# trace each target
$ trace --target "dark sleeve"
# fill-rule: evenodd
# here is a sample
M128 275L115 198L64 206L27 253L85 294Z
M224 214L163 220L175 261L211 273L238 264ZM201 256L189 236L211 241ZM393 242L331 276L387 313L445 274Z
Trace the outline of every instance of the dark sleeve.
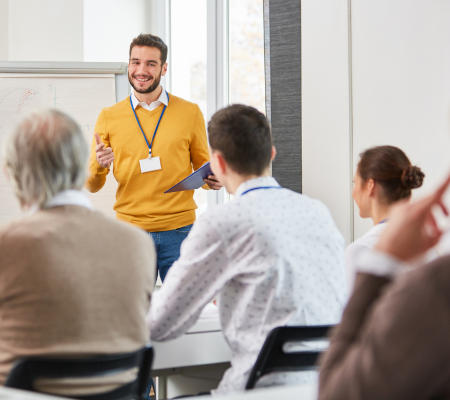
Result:
M448 320L449 305L442 299L431 280L422 279L422 271L414 271L419 273L412 273L402 277L393 284L389 285L386 279L366 274L358 274L354 292L343 315L341 323L333 332L329 349L321 361L322 365L319 384L319 400L381 400L386 399L406 400L431 398L442 376L439 372L443 369L448 369L449 348L447 335L450 327L448 321L442 327L441 316Z

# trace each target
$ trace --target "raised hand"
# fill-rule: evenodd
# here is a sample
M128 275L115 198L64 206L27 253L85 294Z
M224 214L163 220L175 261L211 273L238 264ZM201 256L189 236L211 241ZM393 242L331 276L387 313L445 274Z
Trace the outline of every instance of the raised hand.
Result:
M114 154L111 148L109 147L105 147L105 144L101 142L101 140L100 136L96 131L95 133L96 142L97 144L95 149L96 153L96 158L98 163L103 167L108 168L110 165L114 160Z
M443 196L445 192L450 184L450 175L441 186L437 189L435 193L415 203L404 203L393 207L392 211L389 217L389 221L375 249L384 252L404 261L408 261L416 257L421 255L437 244L442 234L437 224L432 211L435 207L439 207L447 217L449 214L443 202Z

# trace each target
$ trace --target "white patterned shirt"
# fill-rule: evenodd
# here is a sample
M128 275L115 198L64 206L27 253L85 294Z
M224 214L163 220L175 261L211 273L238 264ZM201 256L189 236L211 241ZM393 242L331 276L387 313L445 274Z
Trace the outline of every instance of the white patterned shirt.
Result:
M310 325L333 324L339 322L346 299L346 288L344 258L345 242L326 207L319 201L280 187L273 177L261 177L246 181L239 186L232 201L208 211L201 215L182 244L180 257L170 269L161 289L153 295L147 320L153 341L164 341L177 338L187 331L196 321L205 305L218 293L220 319L223 333L232 351L231 369L227 370L218 388L213 394L223 394L244 390L249 374L267 335L273 328L286 325ZM245 191L259 187L277 187L273 188Z

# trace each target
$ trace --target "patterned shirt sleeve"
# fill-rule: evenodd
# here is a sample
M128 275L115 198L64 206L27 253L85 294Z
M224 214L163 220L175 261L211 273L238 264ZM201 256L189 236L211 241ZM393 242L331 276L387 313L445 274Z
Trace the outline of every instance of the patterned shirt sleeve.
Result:
M205 218L200 218L194 225L190 233L182 244L180 257L170 269L160 290L153 294L150 309L146 319L148 325L150 329L150 339L156 341L162 341L174 339L182 335L195 323L204 307L218 292L230 278L226 272L228 257L226 253L226 245L218 231L213 226L214 222Z

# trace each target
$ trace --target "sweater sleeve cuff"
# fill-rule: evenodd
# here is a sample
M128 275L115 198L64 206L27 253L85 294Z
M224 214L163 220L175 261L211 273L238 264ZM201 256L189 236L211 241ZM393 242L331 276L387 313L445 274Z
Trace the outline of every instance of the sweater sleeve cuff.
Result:
M101 173L103 173L109 170L108 168L102 166L98 163L97 159L93 159L95 160L92 160L90 168L92 173L96 174Z
M385 253L371 249L366 249L360 252L356 255L355 264L356 270L359 272L385 278L394 279L400 274L410 269L409 264L401 261Z

